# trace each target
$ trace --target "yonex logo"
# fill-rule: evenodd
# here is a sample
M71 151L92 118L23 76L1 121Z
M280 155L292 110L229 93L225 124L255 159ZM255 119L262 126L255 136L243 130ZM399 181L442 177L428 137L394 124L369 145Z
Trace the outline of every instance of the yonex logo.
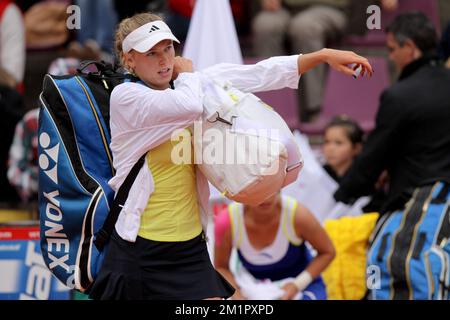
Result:
M45 174L56 184L58 184L57 166L59 149L59 143L52 147L50 147L50 136L46 132L42 132L39 137L39 143L44 152L39 156L39 165L40 169L44 171ZM50 165L50 158L56 163L53 167L49 169Z
M154 32L152 31L160 30L157 26L153 25L149 31L149 33Z

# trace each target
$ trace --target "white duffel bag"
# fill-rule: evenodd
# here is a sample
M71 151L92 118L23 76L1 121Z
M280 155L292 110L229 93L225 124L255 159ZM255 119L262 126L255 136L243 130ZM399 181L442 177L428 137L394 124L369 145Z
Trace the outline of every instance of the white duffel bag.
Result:
M194 135L194 146L196 162L204 175L218 190L228 198L245 204L256 205L261 203L271 196L276 194L283 187L295 181L303 165L303 161L300 151L292 133L282 118L270 107L253 94L240 92L230 84L221 84L210 81L203 85L204 95L204 110L201 128L201 134Z

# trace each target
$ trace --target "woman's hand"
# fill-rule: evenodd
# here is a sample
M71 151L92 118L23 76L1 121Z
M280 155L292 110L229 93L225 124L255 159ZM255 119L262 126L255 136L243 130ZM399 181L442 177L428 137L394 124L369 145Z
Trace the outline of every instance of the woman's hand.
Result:
M313 68L321 63L326 63L336 70L350 76L355 75L355 69L360 65L363 67L358 77L363 77L366 73L372 76L373 70L367 59L354 53L355 52L330 49L326 49L326 48L315 52L300 55L298 59L298 66L299 74L302 74Z
M178 56L174 58L174 63L172 76L172 80L176 79L180 73L187 72L193 72L193 65L192 60Z
M362 69L360 73L359 77L363 77L366 73L372 76L373 70L369 62L366 58L362 57L351 51L346 51L330 49L324 49L324 62L334 69L347 75L352 76L355 74L355 69L360 65L362 65ZM351 66L354 65L354 67Z
M282 295L281 300L292 300L298 292L298 289L293 282L287 282L282 288L285 292L283 296Z

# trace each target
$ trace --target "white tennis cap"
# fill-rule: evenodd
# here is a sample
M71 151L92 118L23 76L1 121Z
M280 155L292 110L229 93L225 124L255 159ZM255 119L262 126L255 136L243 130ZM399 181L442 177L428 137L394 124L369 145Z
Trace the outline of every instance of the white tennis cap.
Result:
M122 49L124 53L127 53L133 49L141 53L147 52L149 50L159 42L163 40L172 40L178 43L180 42L173 34L167 24L160 20L158 20L146 24L136 29L126 36L122 44Z

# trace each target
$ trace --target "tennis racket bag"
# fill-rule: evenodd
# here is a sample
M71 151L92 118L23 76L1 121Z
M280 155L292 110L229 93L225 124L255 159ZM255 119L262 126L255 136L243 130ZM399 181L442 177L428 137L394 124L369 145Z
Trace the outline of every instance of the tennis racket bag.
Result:
M114 199L114 192L107 183L115 173L110 149L109 100L113 88L125 80L125 76L115 71L110 64L88 61L81 64L76 75L58 76L46 75L43 82L43 90L40 96L40 110L38 134L39 174L39 203L41 247L45 263L55 276L67 286L87 293L101 266L107 247L108 240L120 211L120 204L124 203L133 182L144 161L144 156L136 163Z
M448 299L449 287L450 219L450 184L446 182L436 182L416 189L413 196L406 205L404 209L385 215L379 222L375 230L375 235L368 254L368 268L373 271L378 270L375 274L370 275L371 280L376 274L379 279L371 283L376 285L370 288L370 298L375 299L423 300L434 299Z

